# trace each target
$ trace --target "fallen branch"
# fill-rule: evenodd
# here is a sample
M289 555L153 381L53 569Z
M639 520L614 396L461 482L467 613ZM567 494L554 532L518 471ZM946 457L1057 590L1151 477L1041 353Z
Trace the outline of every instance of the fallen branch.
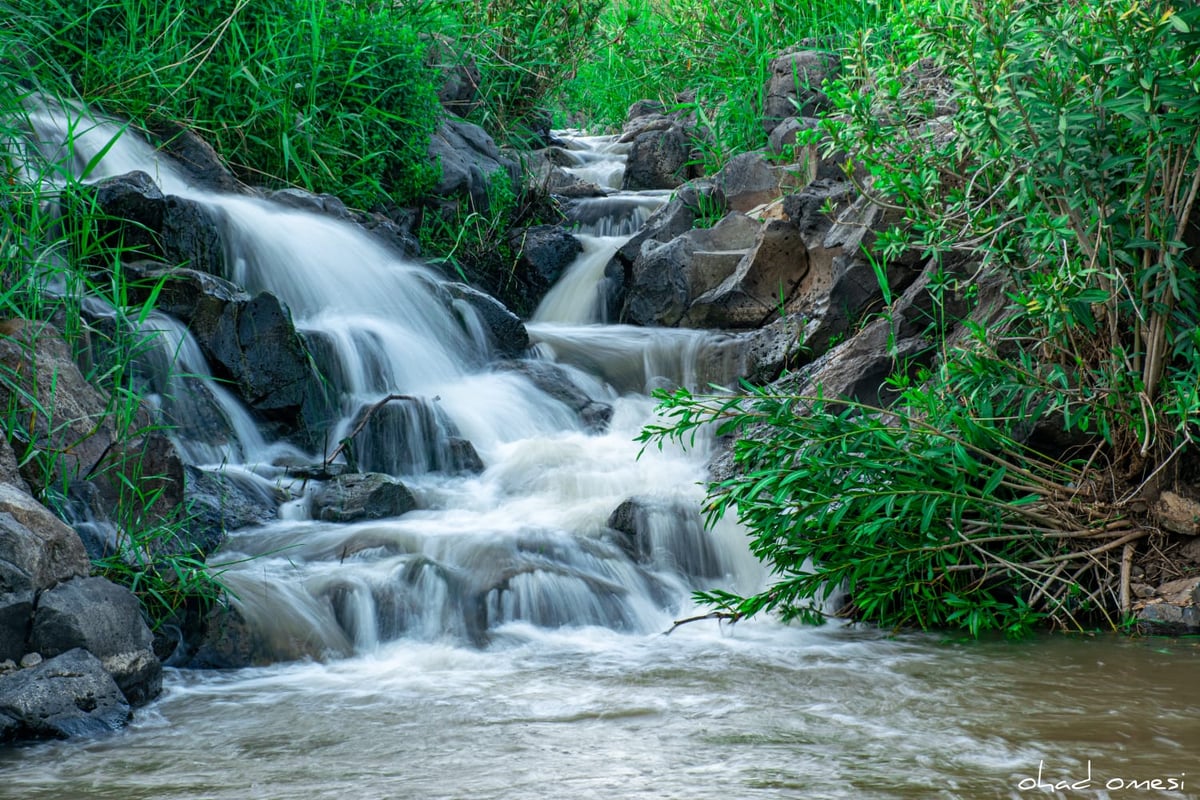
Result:
M401 400L418 400L415 396L404 394L389 394L374 405L365 413L351 432L343 438L337 447L324 461L325 470L342 453L351 441L356 438L373 416L385 405L391 402ZM441 399L435 396L433 400Z
M663 633L664 636L669 635L676 629L686 624L711 619L726 620L734 624L744 616L738 612L722 611L714 611L709 613L695 616L674 621L672 627Z

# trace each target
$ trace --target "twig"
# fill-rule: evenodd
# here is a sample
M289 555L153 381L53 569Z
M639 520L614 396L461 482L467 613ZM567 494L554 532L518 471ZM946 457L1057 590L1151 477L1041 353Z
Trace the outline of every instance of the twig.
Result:
M390 402L400 400L418 400L415 396L403 394L390 394L379 401L366 412L351 432L341 440L338 446L324 461L324 466L327 470L337 456L341 454L350 442L358 435L373 416L377 412L385 405ZM434 400L440 399L434 396Z
M738 612L722 611L714 611L709 613L695 616L674 621L672 627L663 633L664 636L669 635L676 629L686 624L711 619L726 620L734 624L744 616Z
M1130 586L1132 570L1132 566L1135 544L1132 542L1125 544L1122 555L1120 578L1120 607L1123 615L1128 615L1131 610L1131 599Z

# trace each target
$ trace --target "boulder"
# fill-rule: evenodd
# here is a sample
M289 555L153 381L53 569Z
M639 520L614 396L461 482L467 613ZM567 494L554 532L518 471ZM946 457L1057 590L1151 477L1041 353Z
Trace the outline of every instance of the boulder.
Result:
M733 157L712 177L712 181L720 188L730 209L742 212L747 212L778 197L780 190L779 178L772 166L759 152L746 152Z
M79 535L29 495L12 486L0 484L0 593L31 590L36 592L89 573L90 563Z
M688 176L687 167L690 157L688 142L682 129L674 124L663 128L654 128L638 134L628 155L622 186L623 190L673 189L684 183Z
M343 475L331 480L314 495L314 517L325 521L348 522L395 517L417 508L417 501L412 492L401 482L389 476L377 473Z
M149 254L159 252L159 235L162 228L166 202L164 196L149 174L141 171L134 171L123 175L111 177L81 189L104 215L98 221L99 235L110 245L127 251L134 250Z
M165 198L162 227L162 250L164 259L173 264L217 276L225 273L225 254L220 222L221 211L207 207L193 200L170 195Z
M618 543L632 560L661 569L668 568L688 576L699 578L717 578L723 576L725 568L711 537L705 534L703 522L696 505L675 499L648 497L632 497L622 502L608 517L607 526L619 534Z
M662 206L650 216L640 230L618 249L604 270L608 288L607 307L607 319L624 319L623 307L626 302L626 293L633 280L633 267L647 242L666 243L692 229L695 222L703 213L723 213L727 208L724 197L719 188L710 181L701 180L685 184Z
M1174 533L1194 536L1200 533L1200 502L1186 497L1176 492L1168 490L1161 493L1152 510L1157 518L1159 526Z
M185 495L189 516L186 528L188 543L200 554L207 556L220 547L227 537L227 532L268 522L276 518L278 505L282 498L266 489L263 485L232 472L204 469L188 465L185 469Z
M317 444L332 415L330 402L286 306L273 295L265 292L252 298L231 283L213 275L190 269L171 269L153 262L140 262L126 267L146 283L164 281L157 300L158 309L186 323L209 363L215 377L229 381L249 407L281 428L279 433L296 437L304 444Z
M824 81L837 75L841 66L840 58L835 54L823 51L802 48L783 53L769 63L769 76L764 89L764 104L762 118L764 132L769 133L788 117L814 117L830 107L830 101L821 89Z
M487 333L491 352L502 358L520 358L530 346L528 334L523 322L498 300L487 294L462 283L451 283L444 286L455 302L455 308L469 332L475 327L470 320L463 319L464 311L469 310Z
M488 186L490 180L500 180L515 183L517 179L517 164L502 154L490 136L481 127L449 115L432 135L428 152L430 158L441 165L441 178L432 193L444 197L456 197L468 199L472 210L486 212L490 206Z
M0 594L0 662L10 661L15 662L20 660L26 653L34 606L34 593L31 589L23 591L12 591Z
M125 478L137 478L145 497L157 497L148 514L167 514L174 508L182 493L181 472L165 468L169 459L164 450L174 451L166 437L130 433L152 429L150 414L143 408L131 409L132 420L113 411L106 398L84 378L66 343L54 328L44 323L13 320L6 323L0 341L0 364L11 378L0 389L0 401L29 426L24 433L39 451L55 453L52 459L28 458L20 467L23 476L31 487L66 487L73 497L86 484L97 501L92 510L102 515L110 512L127 489ZM144 468L146 459L154 459L154 471ZM123 419L122 431L116 426Z
M249 191L231 172L213 147L206 141L189 129L174 121L162 120L155 123L151 133L159 148L171 156L177 166L181 167L192 184L215 191L234 193L245 193Z
M526 276L531 284L541 288L542 292L548 290L579 255L583 249L579 240L561 227L553 225L541 225L512 230L509 239L510 246L517 255L517 268L522 275Z
M775 316L783 316L795 305L798 290L809 271L808 253L798 227L788 220L773 220L763 225L752 248L738 263L733 273L717 286L702 295L691 304L681 321L682 325L699 328L758 328Z
M347 460L353 462L356 470L393 475L415 475L433 472L457 473L479 471L480 460L472 445L460 437L458 429L433 399L405 396L392 398L381 405L377 403L361 407L350 425L353 437Z
M27 493L30 489L20 473L19 463L11 443L6 437L0 437L0 484L6 484Z
M142 618L140 604L130 591L101 577L75 578L40 594L35 610L29 648L46 656L54 656L79 647L100 659L131 705L140 705L156 697L161 691L161 666L153 652L153 637Z
M0 743L27 739L89 736L121 729L132 717L130 706L117 685L95 656L82 649L74 649L29 668L0 675Z

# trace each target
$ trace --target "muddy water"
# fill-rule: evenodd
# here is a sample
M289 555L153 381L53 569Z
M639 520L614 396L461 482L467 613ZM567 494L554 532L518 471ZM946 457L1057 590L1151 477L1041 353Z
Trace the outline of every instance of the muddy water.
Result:
M325 664L305 663L226 673L171 672L163 699L139 713L133 728L108 738L78 744L54 743L0 753L0 797L9 798L463 798L835 798L1200 797L1200 646L1191 640L1047 639L1022 643L956 643L925 635L889 637L871 631L791 629L769 624L741 624L731 631L706 622L686 626L669 635L620 635L600 628L552 632L509 625L485 651L434 643L401 643L365 656ZM1044 786L1068 780L1080 790L1031 789L1041 763ZM1154 780L1182 782L1183 792L1132 787Z

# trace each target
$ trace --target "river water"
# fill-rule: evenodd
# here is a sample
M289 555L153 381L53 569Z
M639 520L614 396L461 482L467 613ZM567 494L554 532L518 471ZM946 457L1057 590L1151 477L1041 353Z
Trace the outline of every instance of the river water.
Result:
M309 339L321 340L339 398L336 442L362 410L397 391L416 398L373 447L371 458L411 486L420 508L396 518L340 525L315 519L311 485L288 479L283 463L323 456L263 438L238 402L217 385L185 399L211 397L227 427L215 444L189 440L189 419L177 419L181 451L189 460L291 494L275 522L234 533L221 554L239 609L272 665L221 672L168 670L165 693L120 734L84 742L38 744L0 752L0 798L882 798L1068 796L1110 797L1191 796L1200 784L1200 652L1192 640L1048 638L1021 643L975 642L841 627L791 628L769 620L689 623L664 636L674 620L696 614L689 592L714 587L750 592L768 579L746 550L743 531L728 520L707 532L697 523L709 443L642 451L633 438L655 415L650 388L727 380L739 371L736 341L719 333L652 330L603 323L602 265L663 197L618 195L580 231L586 249L528 325L535 346L519 370L497 365L474 311L451 297L443 278L396 255L349 226L251 198L215 195L196 188L136 139L125 135L103 158L93 177L146 169L165 190L200 203L220 220L229 277L248 289L280 295ZM610 139L574 138L577 174L612 186L620 177L621 147ZM529 375L545 368L612 413L600 431ZM189 393L206 369L185 330L163 320L163 340L192 382L162 392ZM438 454L450 437L470 440L486 468L479 475L454 472ZM642 525L632 545L609 529L609 515L631 498L640 505ZM183 397L163 397L163 413L194 414ZM37 135L49 140L64 121L48 112ZM100 121L93 128L99 151L117 130Z

